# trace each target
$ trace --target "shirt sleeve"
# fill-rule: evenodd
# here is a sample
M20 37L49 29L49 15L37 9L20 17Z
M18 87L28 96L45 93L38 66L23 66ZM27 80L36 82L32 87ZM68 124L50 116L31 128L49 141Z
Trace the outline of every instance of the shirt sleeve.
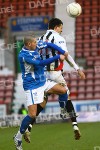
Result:
M59 59L60 59L60 55L56 55L56 56L43 60L40 61L39 65L44 66L49 64Z
M79 68L79 67L75 62L72 57L68 54L68 59L67 57L68 62L70 65L71 66L76 70L80 69Z
M48 43L47 41L47 46L48 48L52 48L56 50L62 54L66 53L65 52L63 49L56 45L52 43Z
M39 63L40 61L35 58L36 57L30 54L27 54L23 56L23 61L27 62L27 63L35 65L39 65Z
M68 52L65 39L62 37L61 36L61 41L59 40L55 40L55 44L59 46L61 48L66 52ZM59 37L59 39L60 39L60 38Z
M23 60L30 64L43 66L47 65L59 59L60 59L60 55L57 55L53 57L49 58L45 60L40 60L42 59L38 60L34 57L36 56L32 56L29 54L27 55L25 55L23 59L25 59Z

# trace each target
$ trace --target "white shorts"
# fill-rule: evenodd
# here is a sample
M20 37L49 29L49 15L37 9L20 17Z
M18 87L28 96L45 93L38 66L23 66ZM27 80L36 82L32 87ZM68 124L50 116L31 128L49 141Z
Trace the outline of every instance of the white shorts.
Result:
M67 86L67 84L63 76L61 71L47 71L45 72L46 78L59 84L63 86L67 89L67 93L70 94L69 90Z
M45 71L47 79L51 80L65 86L67 86L66 82L63 76L62 77L62 72L60 71L47 71L46 73Z
M57 83L53 81L47 80L45 84L42 86L38 88L33 90L29 90L25 91L26 98L26 102L27 106L29 106L35 104L39 104L43 102L44 100L44 92L46 92L50 89L57 84Z

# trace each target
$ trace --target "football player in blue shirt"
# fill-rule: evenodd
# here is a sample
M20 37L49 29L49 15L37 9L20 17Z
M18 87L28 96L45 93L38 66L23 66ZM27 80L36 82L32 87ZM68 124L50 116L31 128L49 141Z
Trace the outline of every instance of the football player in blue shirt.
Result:
M50 47L52 45L54 49L58 50L59 52L63 54L64 55L57 55L51 58L49 58L45 60L41 60L41 57L40 57L38 52L39 48L38 48L36 39L32 36L26 36L24 39L24 46L19 54L19 59L22 73L23 85L24 90L26 95L26 101L28 108L28 114L23 120L21 124L20 128L18 132L14 137L14 141L16 148L16 150L22 150L22 137L30 123L36 118L37 112L37 105L42 103L44 99L44 92L46 92L49 94L55 93L56 94L63 94L67 93L67 89L59 84L53 81L47 80L44 74L44 66L51 63L56 60L59 59L63 61L65 57L63 56L67 53L57 46L51 43L49 44L46 43L46 47ZM45 47L45 43L43 43L44 48Z

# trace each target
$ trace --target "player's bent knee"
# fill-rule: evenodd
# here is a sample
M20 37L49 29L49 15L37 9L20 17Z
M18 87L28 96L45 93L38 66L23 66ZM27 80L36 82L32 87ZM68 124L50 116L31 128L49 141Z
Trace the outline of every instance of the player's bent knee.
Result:
M36 116L36 112L32 110L31 109L28 113L31 118L35 118Z
M42 107L43 109L46 105L46 101L45 101L39 105Z
M65 94L67 91L64 87L62 90L62 94Z
M35 114L31 112L30 114L29 112L29 116L32 118L36 118L36 114Z

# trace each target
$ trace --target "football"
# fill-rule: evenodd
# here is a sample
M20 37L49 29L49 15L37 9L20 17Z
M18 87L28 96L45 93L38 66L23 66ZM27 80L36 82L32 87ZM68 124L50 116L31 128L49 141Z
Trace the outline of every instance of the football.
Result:
M80 4L75 2L72 3L71 3L67 6L66 10L69 16L71 17L75 17L79 16L82 12L82 8Z

